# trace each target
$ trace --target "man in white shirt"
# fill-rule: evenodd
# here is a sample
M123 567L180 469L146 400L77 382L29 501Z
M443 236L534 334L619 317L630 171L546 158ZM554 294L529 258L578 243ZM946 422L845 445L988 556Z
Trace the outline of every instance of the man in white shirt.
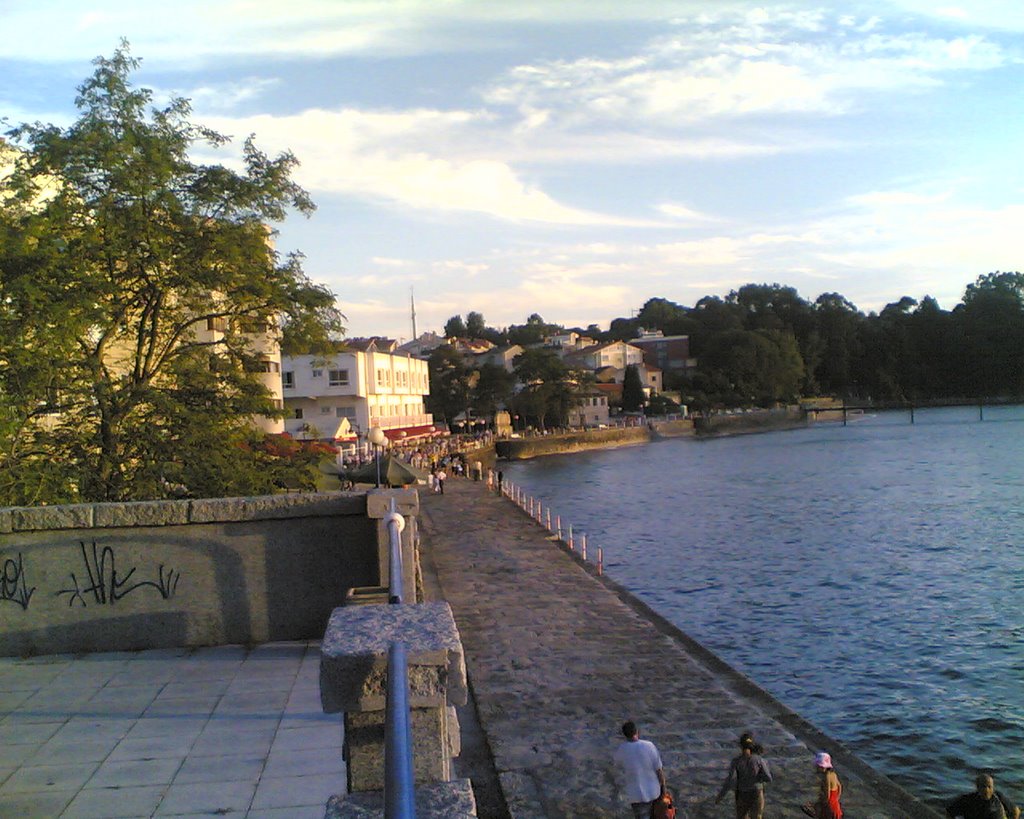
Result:
M635 819L649 819L651 803L665 793L665 779L660 755L654 743L639 738L639 730L633 721L626 721L621 728L626 740L614 751L614 759L623 773L625 793L630 802Z

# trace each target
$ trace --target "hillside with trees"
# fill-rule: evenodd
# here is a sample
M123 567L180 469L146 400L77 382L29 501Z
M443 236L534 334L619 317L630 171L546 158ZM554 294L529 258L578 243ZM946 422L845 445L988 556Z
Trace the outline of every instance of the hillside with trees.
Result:
M480 314L473 314L477 336L499 344L539 345L544 337L574 330L599 342L636 339L641 329L689 337L691 354L698 362L695 371L665 373L665 389L679 391L683 402L694 408L767 406L794 401L801 397L826 395L858 402L905 403L1008 400L1024 398L1024 273L995 271L966 286L962 301L947 312L931 297L901 297L877 313L864 313L838 292L823 293L811 302L801 297L794 288L778 284L747 284L723 297L706 295L689 308L663 298L650 298L632 318L614 318L606 332L592 324L586 328L568 328L547 322L536 312L523 324L501 329L486 327ZM536 400L538 380L534 372L534 387L519 401L524 412L537 420L529 400ZM449 329L468 329L468 323L454 316ZM560 417L556 406L549 405L544 417ZM630 385L629 403L636 404L635 385Z

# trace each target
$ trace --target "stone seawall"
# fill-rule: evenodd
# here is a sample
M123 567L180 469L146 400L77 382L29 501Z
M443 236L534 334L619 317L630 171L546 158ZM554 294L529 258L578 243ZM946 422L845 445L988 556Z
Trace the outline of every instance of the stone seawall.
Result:
M368 517L366 494L337 492L242 498L77 505L0 509L0 655L102 651L319 638L332 608L338 605L347 587L376 585L380 579L376 521Z
M509 460L523 460L546 455L559 454L642 443L651 441L651 432L646 425L621 429L590 430L571 433L534 436L523 438L498 440L495 444L497 457Z
M800 408L791 407L780 410L760 410L732 415L718 414L694 419L695 429L698 436L717 436L747 434L801 428L808 426L805 414Z

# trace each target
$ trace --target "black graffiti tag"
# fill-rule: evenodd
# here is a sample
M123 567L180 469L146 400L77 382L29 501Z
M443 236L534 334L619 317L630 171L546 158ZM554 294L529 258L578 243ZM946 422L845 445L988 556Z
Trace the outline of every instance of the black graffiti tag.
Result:
M142 588L153 588L166 600L174 595L180 578L180 572L165 568L161 563L159 567L158 581L144 580L128 585L137 568L133 566L126 574L119 575L116 565L116 558L113 548L109 545L100 549L94 540L89 548L81 541L80 548L86 574L80 581L75 572L70 573L72 587L55 592L57 596L69 595L69 607L77 602L83 607L87 606L86 596L91 595L93 603L101 605L111 605Z
M24 570L23 555L19 552L16 560L10 557L4 561L0 578L0 601L8 601L20 605L23 610L27 609L36 587L28 588Z

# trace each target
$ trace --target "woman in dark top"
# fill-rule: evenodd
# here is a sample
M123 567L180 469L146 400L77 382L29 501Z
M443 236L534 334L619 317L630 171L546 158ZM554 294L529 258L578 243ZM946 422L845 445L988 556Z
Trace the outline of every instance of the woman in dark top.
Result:
M748 731L739 738L740 754L731 761L727 777L715 801L719 803L731 787L735 787L735 806L737 819L762 819L765 804L764 783L773 781L767 761L762 758L763 749Z

